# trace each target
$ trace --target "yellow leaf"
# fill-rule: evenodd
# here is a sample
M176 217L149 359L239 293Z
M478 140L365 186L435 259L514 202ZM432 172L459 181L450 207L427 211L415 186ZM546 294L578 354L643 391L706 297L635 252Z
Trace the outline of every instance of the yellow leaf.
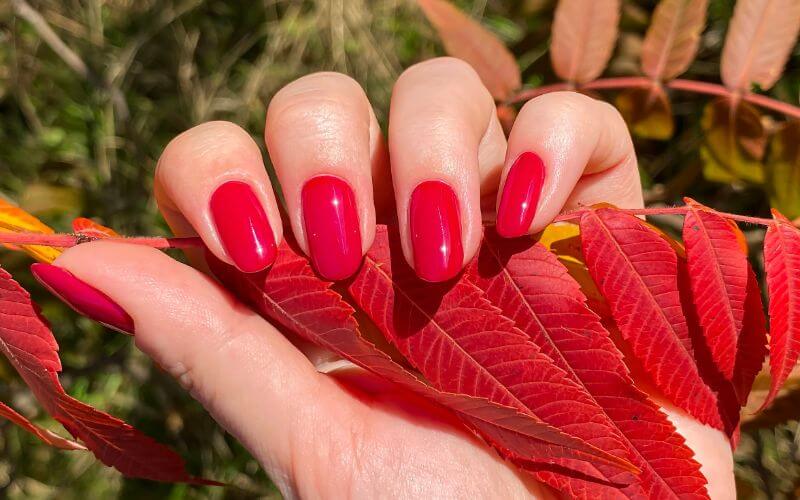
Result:
M704 142L701 148L701 156L704 161L704 175L709 180L727 183L738 181L760 184L764 182L764 168L762 163L767 139L759 111L748 103L742 102L735 103L727 98L720 98L706 105L701 123L704 134Z
M674 132L674 124L670 102L662 87L654 86L647 88L635 88L624 90L617 96L616 105L622 115L635 135L643 138L661 140L666 140L671 138Z
M52 229L33 216L21 209L1 199L0 200L0 232L33 232L47 234L55 233ZM22 250L29 254L41 262L52 262L62 251L58 249L51 247L35 245L22 245L18 247L7 245L7 247L16 250Z
M766 186L770 197L771 205L779 210L791 219L800 217L800 121L792 120L783 126L772 138L770 142L770 150L766 164Z

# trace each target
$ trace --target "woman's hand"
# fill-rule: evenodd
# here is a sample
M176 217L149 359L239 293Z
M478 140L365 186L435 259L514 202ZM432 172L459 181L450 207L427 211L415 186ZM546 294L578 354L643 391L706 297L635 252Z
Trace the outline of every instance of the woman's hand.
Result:
M264 136L286 204L291 231L320 274L334 280L353 275L374 238L376 221L398 218L405 258L423 280L440 281L455 277L478 250L484 213L497 211L497 231L508 237L538 232L563 211L602 201L633 209L643 204L635 153L625 123L612 106L577 93L552 93L524 105L506 142L488 92L468 64L448 57L417 64L403 73L393 90L388 137L385 141L366 96L356 81L337 73L317 73L288 84L270 102ZM39 273L45 283L82 313L123 330L135 329L136 344L181 381L215 418L254 454L286 495L308 498L460 497L469 498L512 498L549 495L548 490L508 465L474 437L452 425L433 408L372 377L346 369L329 376L320 374L310 360L266 321L236 301L209 278L155 250L112 242L95 242L68 250L55 263L73 274L55 278ZM182 133L165 148L156 172L155 193L161 211L177 236L198 235L218 258L249 273L270 266L283 233L280 211L258 147L247 132L228 122L209 122ZM725 437L666 404L664 408L701 463L713 498L734 498L731 450ZM91 286L81 290L76 278Z

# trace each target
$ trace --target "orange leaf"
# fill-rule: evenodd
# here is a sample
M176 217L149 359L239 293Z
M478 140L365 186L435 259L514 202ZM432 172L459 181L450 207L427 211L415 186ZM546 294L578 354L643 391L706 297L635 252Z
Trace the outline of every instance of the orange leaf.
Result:
M551 58L555 73L562 79L572 83L584 83L595 79L603 72L613 51L617 35L617 25L619 20L620 0L560 0L556 11L552 29Z
M502 102L521 86L521 77L519 68L514 57L500 39L445 0L417 0L419 5L427 18L436 29L448 54L468 62L475 70L493 97Z
M703 28L706 21L707 0L662 0L657 7L653 15L653 19L643 42L641 58L643 72L655 80L669 80L678 76L687 69L695 57Z
M749 91L752 84L757 84L765 90L773 86L782 74L786 61L800 31L800 3L796 0L738 0L726 39L721 61L721 77L724 84L734 90Z
M48 234L55 233L52 229L33 216L21 209L1 199L0 200L0 232L32 232ZM62 251L52 247L33 245L25 245L18 247L7 246L15 250L21 249L38 260L44 262L52 262Z
M99 238L120 237L120 235L112 229L102 225L90 219L82 217L75 218L72 223L73 231L90 237Z

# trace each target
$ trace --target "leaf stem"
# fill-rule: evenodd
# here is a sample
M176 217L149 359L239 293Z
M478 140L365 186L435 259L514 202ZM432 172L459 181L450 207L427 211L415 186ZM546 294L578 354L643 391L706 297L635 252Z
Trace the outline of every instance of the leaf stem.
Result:
M16 233L2 232L0 236L0 243L16 245L32 245L47 246L59 248L70 248L80 244L104 239L121 240L126 243L147 246L158 249L178 249L204 246L200 237L176 238L152 237L97 238L80 234L49 234L22 232Z
M668 88L675 90L743 100L760 107L795 118L800 119L800 107L771 98L762 94L748 93L741 94L732 91L722 85L700 81L681 79L677 79L662 83ZM510 99L509 104L521 103L547 93L572 89L581 90L609 90L646 87L660 83L643 76L635 76L633 77L619 77L600 79L580 85L576 87L568 83L558 83L520 91Z

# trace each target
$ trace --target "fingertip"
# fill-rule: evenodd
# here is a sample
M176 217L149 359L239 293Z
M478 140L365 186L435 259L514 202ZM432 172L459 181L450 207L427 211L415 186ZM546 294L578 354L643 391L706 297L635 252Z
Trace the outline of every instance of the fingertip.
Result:
M506 238L514 238L529 234L537 210L545 175L545 168L542 159L535 153L531 151L525 151L518 156L507 170L498 201L496 228L498 234Z

